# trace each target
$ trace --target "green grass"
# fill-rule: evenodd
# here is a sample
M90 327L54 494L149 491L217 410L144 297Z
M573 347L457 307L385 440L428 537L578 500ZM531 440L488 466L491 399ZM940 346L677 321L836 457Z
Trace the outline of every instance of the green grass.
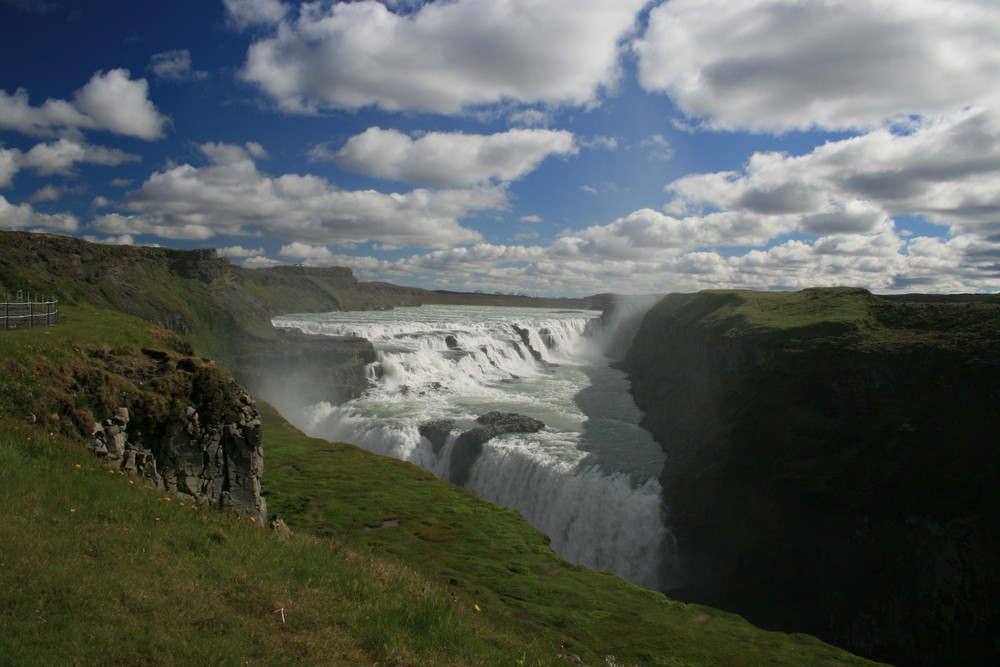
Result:
M673 665L836 664L857 659L809 637L760 631L736 616L705 607L683 604L607 575L565 562L551 551L544 536L528 526L516 512L482 500L465 489L442 482L411 464L374 455L350 445L306 438L264 405L267 468L264 479L270 511L279 513L294 526L350 546L398 557L440 582L469 605L477 604L511 637L530 637L535 645L552 647L548 651L578 654L589 664L600 664L611 656L621 664L656 664Z
M855 288L812 288L796 292L761 292L746 290L706 290L684 301L675 309L674 303L661 304L660 309L670 308L674 317L683 322L694 323L728 337L765 342L782 342L808 339L813 341L848 334L869 334L879 327L871 309L880 300L866 290Z
M435 582L392 557L376 557L333 541L297 536L285 540L229 513L186 505L142 487L138 481L107 471L71 444L40 432L6 426L0 438L0 500L8 517L0 525L0 652L4 664L310 664L356 664L386 661L398 664L501 664L509 647L470 606L454 599ZM519 646L535 665L543 658Z
M23 413L60 372L70 380L94 358L119 369L135 392L147 392L130 373L148 362L138 350L150 346L183 355L187 344L165 331L119 313L72 307L59 327L0 333L0 350L8 364L0 380L0 482L0 661L4 664L260 664L553 665L565 654L577 654L590 664L737 665L866 664L861 660L808 636L760 631L736 616L705 607L682 604L613 577L567 563L550 551L545 537L528 526L518 514L437 479L407 463L374 455L353 446L306 438L267 406L261 406L265 422L265 486L271 511L282 515L296 534L287 538L227 512L181 504L123 474L109 472L83 450L63 416L51 423L28 424Z
M567 564L548 552L543 539L512 513L469 496L457 507L447 495L466 493L437 480L428 480L427 513L414 513L414 523L449 515L468 532L418 549L394 539L405 535L408 523L368 531L353 525L320 539L302 531L286 539L227 512L184 505L124 475L110 473L72 441L6 420L0 426L0 500L6 515L0 526L0 649L4 664L267 664L558 665L558 654L579 654L590 664L738 665L864 664L810 637L759 631L739 618L707 608L677 603L614 578ZM348 457L369 458L368 471L387 484L420 473L405 464L364 453L343 451ZM283 426L285 447L322 445ZM333 524L354 524L354 516L382 516L344 504L339 508L353 517Z
M936 301L910 303L888 301L860 288L835 287L831 288L810 288L795 292L765 292L746 290L706 290L693 295L679 294L671 295L654 306L650 314L654 321L668 320L702 329L725 338L802 350L833 346L862 350L912 349L918 347L946 349L967 352L971 348L977 348L976 355L996 358L996 345L987 344L999 337L998 301L973 303Z

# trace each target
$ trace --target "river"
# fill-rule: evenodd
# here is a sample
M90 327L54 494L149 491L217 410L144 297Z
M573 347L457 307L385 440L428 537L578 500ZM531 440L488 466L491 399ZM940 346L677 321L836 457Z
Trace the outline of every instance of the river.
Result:
M409 461L448 480L452 448L459 431L475 427L477 416L493 410L523 414L545 422L546 428L534 434L505 434L487 442L470 470L465 486L484 498L518 510L531 525L550 536L552 548L563 558L593 569L610 572L644 587L658 589L661 564L671 539L664 526L658 477L664 463L662 449L638 423L642 415L631 399L625 375L608 364L615 333L605 329L595 311L463 306L425 306L384 311L359 311L277 316L273 325L317 335L366 337L376 347L378 361L367 368L371 387L361 397L339 405L327 402L283 408L287 418L311 436L352 443L374 452ZM439 453L417 432L421 423L439 419L455 420L457 429Z

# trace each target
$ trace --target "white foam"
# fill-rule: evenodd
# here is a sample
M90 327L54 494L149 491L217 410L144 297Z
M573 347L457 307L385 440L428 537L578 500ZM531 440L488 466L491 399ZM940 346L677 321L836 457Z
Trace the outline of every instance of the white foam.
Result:
M508 434L486 442L471 471L467 486L483 497L519 510L531 524L549 535L554 549L567 559L655 589L662 556L670 538L663 524L658 476L663 460L659 447L636 425L642 414L625 398L607 396L607 388L626 385L620 373L608 367L596 312L426 306L385 311L283 316L274 320L275 326L292 327L315 334L363 336L375 345L379 360L368 370L372 385L362 397L339 406L327 403L305 406L290 418L311 435L356 444L374 452L410 461L448 479L455 435L436 454L417 429L422 422L445 418L457 421L456 433L474 426L475 416L493 410L521 413L544 421L548 427L537 434ZM529 347L542 355L544 362L538 363L514 326L527 331Z

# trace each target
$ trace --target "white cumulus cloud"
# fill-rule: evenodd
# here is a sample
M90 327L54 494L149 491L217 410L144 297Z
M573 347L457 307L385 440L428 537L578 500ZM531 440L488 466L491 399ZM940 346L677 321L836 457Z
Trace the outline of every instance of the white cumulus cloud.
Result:
M840 129L878 126L882 121L917 114L947 113L969 106L998 106L1000 91L996 84L1000 63L1000 4L978 0L806 0L671 0L652 9L646 34L637 43L640 82L647 90L667 92L683 112L716 128L776 131L814 127Z
M255 83L283 109L290 112L312 112L324 108L351 109L374 105L390 110L422 110L453 114L469 107L512 100L523 103L586 105L595 102L602 88L614 85L620 73L620 41L635 27L636 15L647 0L459 0L426 4L411 13L395 13L385 4L371 0L347 3L304 3L295 19L282 21L271 35L251 45L242 74L245 80Z
M0 187L7 187L11 185L14 175L20 170L22 152L17 149L8 149L0 147Z
M505 181L517 180L532 171L549 155L570 155L578 152L571 132L537 129L517 129L490 135L433 132L414 139L396 130L373 127L351 138L331 157L342 168L378 177L436 186L467 186L492 180Z
M164 136L163 127L169 120L159 113L148 97L148 84L145 79L131 80L128 70L114 69L107 72L97 71L85 86L75 93L72 101L48 99L40 107L31 107L27 90L21 88L10 94L0 89L0 128L38 136L53 136L67 130L80 129L102 130L149 140L159 139Z
M248 249L241 246L231 246L229 247L220 248L218 251L221 256L228 257L250 257L264 255L265 251L264 248Z
M0 195L0 229L15 230L38 230L54 232L75 232L79 227L79 221L74 215L66 213L48 214L36 211L30 204L24 203L16 205L11 203L4 197Z
M346 245L374 241L414 247L434 248L479 241L480 233L463 227L458 220L474 212L507 207L505 190L497 187L435 190L416 189L405 193L386 194L372 190L346 191L316 176L288 174L273 177L258 170L253 158L258 148L254 143L245 147L214 143L200 146L210 164L200 167L184 164L153 173L139 188L125 195L124 211L97 217L92 227L106 234L153 234L172 239L208 239L220 234L276 237L292 242Z
M64 137L52 142L37 144L20 158L21 167L34 168L40 175L48 175L56 173L69 174L76 163L85 163L109 166L141 161L140 156L126 153L120 150L91 145L81 141L70 139Z
M1000 175L1000 113L992 110L970 109L951 114L928 118L903 134L884 128L843 140L830 141L799 157L778 153L755 153L743 171L688 175L669 184L666 189L676 197L666 208L675 215L704 210L740 211L755 217L794 215L801 230L813 234L864 233L875 229L886 216L911 215L984 237L1000 235L1000 190L995 186Z

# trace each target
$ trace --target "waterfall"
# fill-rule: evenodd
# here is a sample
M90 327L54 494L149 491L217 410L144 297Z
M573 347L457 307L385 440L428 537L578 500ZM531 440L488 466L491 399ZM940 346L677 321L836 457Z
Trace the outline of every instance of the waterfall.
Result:
M276 327L293 328L317 335L360 336L372 341L379 359L368 368L371 385L362 397L340 405L323 402L295 409L287 417L312 436L356 444L371 451L410 461L444 479L451 478L458 434L477 426L476 417L490 411L517 413L541 420L547 426L536 433L506 433L481 444L464 484L480 496L517 510L535 527L549 535L553 549L564 558L594 569L608 571L643 586L657 589L661 560L670 538L663 524L658 476L664 460L660 448L638 424L641 414L631 401L623 373L610 368L601 346L601 321L595 312L506 308L426 306L385 311L282 316L273 320ZM447 442L436 447L418 432L421 424L442 418L455 423Z

